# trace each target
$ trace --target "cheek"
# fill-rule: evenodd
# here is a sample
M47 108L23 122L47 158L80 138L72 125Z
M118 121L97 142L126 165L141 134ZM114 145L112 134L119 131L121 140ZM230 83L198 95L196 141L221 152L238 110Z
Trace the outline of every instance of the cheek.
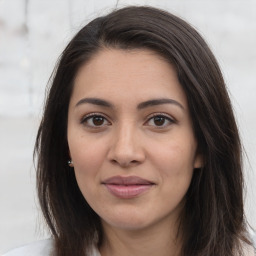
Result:
M80 143L80 147L75 148L72 152L71 148L72 159L74 164L74 170L77 182L80 190L87 202L91 205L94 199L94 196L97 192L97 185L100 181L100 174L99 170L101 169L102 162L103 160L101 156L101 152L94 147L89 147Z
M162 200L166 202L167 211L170 207L174 209L180 205L190 185L193 174L194 169L193 168L192 153L188 150L186 150L177 145L169 146L165 148L165 151L161 154L158 150L158 154L156 155L156 159L161 181L160 180L161 188L160 187Z
M82 172L93 172L96 168L96 167L100 165L103 160L104 152L104 148L102 142L98 142L94 140L92 142L92 140L89 136L87 137L81 135L80 137L79 135L74 133L70 133L69 140L69 145L70 155L76 169Z
M99 184L99 178L101 167L105 159L105 151L101 141L101 146L97 145L100 143L91 143L90 138L85 138L81 136L69 136L69 145L70 155L74 164L74 170L77 182L82 193L86 198L91 191L95 191L95 184Z
M193 165L195 154L195 147L191 144L187 143L187 144L183 146L179 141L174 141L174 140L168 143L166 143L163 147L163 143L160 147L154 146L154 153L155 157L154 158L160 165L164 167L168 170L168 167L177 171L178 172L181 170L189 170L193 169Z
M170 189L175 193L183 193L182 190L186 190L190 184L194 169L194 162L195 152L196 148L194 143L181 143L184 141L178 140L172 140L158 147L155 144L154 151L154 158L152 157L154 164L158 169L163 183L168 185L163 187L168 191ZM188 142L191 140L188 138Z

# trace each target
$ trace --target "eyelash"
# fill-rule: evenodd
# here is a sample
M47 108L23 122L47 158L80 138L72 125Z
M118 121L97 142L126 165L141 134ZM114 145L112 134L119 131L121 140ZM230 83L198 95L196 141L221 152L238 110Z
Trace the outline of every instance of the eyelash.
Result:
M167 125L159 126L155 125L154 127L157 127L159 129L167 128L165 127L168 126L176 122L175 121L175 120L168 115L164 113L155 113L151 115L150 115L147 120L146 123L150 123L148 122L150 121L157 117L164 118L164 122L168 121L169 123Z
M81 123L82 124L83 124L88 127L94 129L98 129L103 127L101 126L97 126L89 125L88 122L89 120L94 118L96 117L103 118L105 123L106 120L109 124L111 123L107 120L109 119L102 114L100 113L91 113L87 115L82 118Z
M81 123L90 128L95 129L99 129L107 125L108 126L112 124L108 121L108 118L104 115L100 113L90 113L82 118ZM157 113L150 115L145 123L145 124L150 122L152 120L157 117L160 118L164 118L164 122L168 121L170 123L166 125L161 125L159 126L155 125L153 126L158 128L156 129L162 129L167 127L165 126L168 126L176 122L175 120L168 115L164 113ZM102 125L96 126L98 125L92 125L88 124L88 121L91 120L96 117L101 118L103 118L103 122L107 121L108 123L109 124Z

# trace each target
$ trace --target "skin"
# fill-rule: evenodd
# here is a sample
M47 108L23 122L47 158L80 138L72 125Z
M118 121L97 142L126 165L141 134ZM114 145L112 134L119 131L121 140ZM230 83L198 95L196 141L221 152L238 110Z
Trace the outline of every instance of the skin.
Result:
M80 190L89 204L101 218L104 232L104 240L100 251L102 256L113 255L141 255L179 255L179 250L181 243L177 237L177 230L178 220L184 201L184 197L188 189L195 168L200 168L202 164L201 156L197 152L197 143L193 131L186 96L179 83L174 68L168 63L155 53L148 50L131 50L105 49L95 55L90 61L80 68L75 80L74 87L70 102L68 116L68 143L76 177ZM155 183L145 192L133 198L125 199L113 196L102 182L106 179L117 175L122 177L137 176ZM154 105L140 103L155 99L171 99L171 102ZM89 98L97 98L108 102L110 106L104 106L83 100Z

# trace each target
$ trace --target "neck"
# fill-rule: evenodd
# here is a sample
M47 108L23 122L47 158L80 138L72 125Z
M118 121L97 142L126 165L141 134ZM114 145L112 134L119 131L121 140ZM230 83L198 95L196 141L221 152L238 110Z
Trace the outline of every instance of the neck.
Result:
M103 224L104 232L104 238L103 243L100 250L102 256L131 256L129 255L138 256L158 255L165 256L179 256L180 254L181 244L180 240L177 236L177 225L172 225L168 227L164 226L164 227L157 225L155 227L151 227L139 230L125 230L114 228L105 223Z

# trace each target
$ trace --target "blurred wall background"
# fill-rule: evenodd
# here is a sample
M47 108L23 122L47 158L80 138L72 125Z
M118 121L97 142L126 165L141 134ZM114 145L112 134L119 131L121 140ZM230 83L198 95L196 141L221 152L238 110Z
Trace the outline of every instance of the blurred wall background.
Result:
M106 13L116 7L121 7L131 4L150 5L162 8L182 17L191 23L206 39L216 56L222 69L230 92L240 129L246 154L245 169L247 189L246 198L246 214L251 225L256 229L256 155L256 43L256 0L145 0L129 1L97 0L0 0L0 157L0 253L17 246L49 236L43 227L37 203L35 191L35 175L32 158L33 146L42 111L46 84L59 55L69 40L82 26L95 17Z

